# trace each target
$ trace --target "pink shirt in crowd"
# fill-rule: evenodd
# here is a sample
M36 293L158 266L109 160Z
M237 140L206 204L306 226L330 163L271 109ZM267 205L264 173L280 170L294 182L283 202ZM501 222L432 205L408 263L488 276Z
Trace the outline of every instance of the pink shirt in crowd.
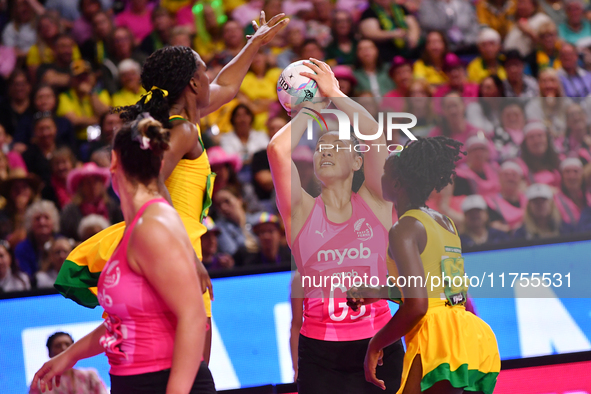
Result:
M118 27L127 27L131 31L135 38L137 43L141 42L146 37L152 32L153 28L151 20L151 14L153 9L153 5L148 5L143 15L139 15L132 13L131 9L129 6L122 12L115 17L115 22Z

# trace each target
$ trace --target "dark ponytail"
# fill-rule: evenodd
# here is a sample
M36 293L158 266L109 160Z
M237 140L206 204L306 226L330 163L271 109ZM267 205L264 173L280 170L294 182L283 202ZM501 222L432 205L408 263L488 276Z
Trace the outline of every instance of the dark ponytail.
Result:
M116 108L114 112L121 112L121 118L127 122L135 120L141 114L147 112L166 128L170 128L169 115L170 106L178 100L198 68L199 55L191 49L186 47L176 46L161 48L148 57L143 66L141 76L142 85L148 94L144 96L134 105Z

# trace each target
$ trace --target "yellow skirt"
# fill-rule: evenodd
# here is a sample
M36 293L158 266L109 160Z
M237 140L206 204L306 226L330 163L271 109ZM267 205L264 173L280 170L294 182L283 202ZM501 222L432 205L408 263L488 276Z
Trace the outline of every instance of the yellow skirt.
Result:
M421 391L425 391L439 381L448 380L454 388L462 388L467 391L478 391L487 394L492 394L500 371L500 358L496 338L491 328L480 318L465 310L464 306L438 306L430 307L427 313L419 323L405 336L406 352L403 365L402 380L398 394L402 393L413 361L417 355L421 355L422 370Z

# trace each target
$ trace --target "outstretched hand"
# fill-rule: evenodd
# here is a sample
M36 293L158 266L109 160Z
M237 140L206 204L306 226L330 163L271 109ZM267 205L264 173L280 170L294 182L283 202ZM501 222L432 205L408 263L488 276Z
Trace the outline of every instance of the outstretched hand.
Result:
M269 43L282 28L286 26L289 22L289 18L281 19L285 17L285 13L280 13L267 22L264 11L261 11L259 20L259 24L253 20L252 25L255 31L255 35L247 35L246 38L251 41L260 43L260 45L265 45Z
M319 91L322 96L330 98L336 96L336 93L340 91L339 83L334 74L330 66L326 63L310 57L310 62L304 62L304 65L311 69L312 72L300 72L300 75L314 80L318 85Z

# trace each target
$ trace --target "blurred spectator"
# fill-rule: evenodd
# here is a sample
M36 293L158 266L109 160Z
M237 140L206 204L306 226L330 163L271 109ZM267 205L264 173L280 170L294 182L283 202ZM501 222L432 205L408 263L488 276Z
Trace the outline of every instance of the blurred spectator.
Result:
M467 153L466 162L456 167L456 177L454 181L454 195L467 195L478 194L482 196L498 193L500 189L498 174L498 165L489 159L491 155L490 148L490 141L483 136L476 135L468 138L464 147Z
M265 13L267 20L268 20L273 16L277 15L283 12L284 3L288 3L290 0L264 0L263 4L262 9ZM254 29L251 24L247 24L244 30L244 34L250 35L254 33ZM305 1L309 4L304 7L309 10L313 7L310 1ZM259 22L259 19L257 15L256 21ZM260 16L260 10L259 13Z
M100 138L89 142L81 147L81 157L83 161L88 161L93 153L99 150L109 148L112 142L115 131L119 129L123 124L123 122L118 113L106 113L101 116L99 125L101 131Z
M577 155L582 162L586 165L591 162L591 136L584 110L577 104L571 104L566 111L566 127L565 137L562 144L564 152L572 152Z
M19 69L15 69L8 79L8 96L0 105L1 110L0 113L0 124L10 136L14 135L18 124L23 117L30 115L31 111L31 104L30 100L31 86L24 71Z
M307 60L313 58L324 61L325 59L325 55L323 49L315 39L311 38L305 40L302 45L298 54L300 59Z
M314 37L323 48L326 48L334 38L331 35L331 17L333 9L333 2L330 0L311 0L313 8L310 13L314 16L307 21L307 37Z
M571 104L571 100L565 97L563 91L559 76L556 70L552 68L546 68L540 72L538 80L539 84L541 97L532 99L528 103L525 108L525 112L527 120L541 120L546 124L552 136L556 140L561 140L564 136L566 125L566 118L565 116L567 107Z
M46 186L50 184L51 170L49 159L54 153L57 147L56 139L57 133L57 128L56 123L51 112L44 112L35 114L33 129L32 144L22 155L24 161L29 171L39 176Z
M149 55L169 44L170 35L170 31L174 24L174 20L167 9L159 7L152 10L151 19L154 30L142 40L139 49L147 55Z
M298 59L306 39L306 27L305 22L295 19L297 20L290 20L289 24L285 27L287 42L287 48L282 53L278 55L276 60L278 68L283 69Z
M554 203L552 190L548 185L542 184L533 184L527 189L526 194L528 201L526 211L524 217L524 223L520 228L515 231L514 239L538 239L549 238L572 233L575 230L573 226L562 221L560 214Z
M509 238L506 233L491 227L488 222L489 221L487 209L487 204L483 197L477 194L473 194L466 197L462 203L462 210L465 216L464 225L464 230L460 236L462 247L468 247L486 244L492 244L507 241Z
M262 149L266 149L269 142L269 138L267 134L260 131L256 131L252 129L254 117L252 112L249 107L243 104L239 104L232 112L231 121L233 127L233 131L222 135L220 139L221 147L229 154L237 154L246 168L243 167L241 173L249 173L252 157L254 153Z
M201 129L205 131L204 136L210 136L215 145L219 145L219 139L221 135L232 131L231 114L235 107L242 101L247 101L243 96L241 99L235 98L215 111L201 118ZM224 66L227 65L232 58L222 54L218 54L208 63L206 72L210 81L214 80Z
M514 16L516 8L516 4L515 0L484 0L476 2L476 13L479 23L487 26L492 30L496 31L500 35L499 39L504 39L507 34L513 25Z
M13 140L15 144L21 144L21 147L15 146L15 150L23 151L32 144L32 140L34 132L35 115L39 113L49 113L54 114L53 118L57 128L56 143L59 145L66 145L73 149L75 148L76 139L74 130L71 123L67 118L60 116L55 116L57 105L57 97L55 92L51 86L42 83L38 85L33 95L32 110L30 114L21 119L17 127Z
M487 76L496 75L502 80L506 79L506 72L499 60L499 56L501 48L501 35L495 30L491 28L484 28L479 31L477 42L477 47L480 56L477 57L468 64L467 71L468 80L480 84ZM488 4L485 0L477 4ZM508 4L512 4L512 0L509 0Z
M53 389L50 393L57 394L77 393L94 394L108 394L104 384L94 369L84 369L73 368L61 375L60 386ZM56 356L64 351L75 342L70 335L63 332L56 332L49 337L46 344L50 359ZM36 387L31 387L29 394L39 394L42 392Z
M224 253L218 253L218 242L217 238L220 234L220 231L211 217L206 217L203 222L207 229L207 232L201 236L202 255L203 253L202 262L208 270L225 270L234 268L235 262L231 255Z
M484 78L479 86L478 101L468 104L466 111L467 121L471 124L485 132L488 136L493 133L494 129L500 125L501 116L501 105L503 101L502 97L505 97L504 86L500 78L496 75L492 75Z
M19 269L17 262L13 255L9 243L3 240L0 240L0 291L5 293L9 292L29 290L31 287L28 276Z
M252 121L251 125L256 130L265 130L269 107L273 102L277 101L277 82L282 71L282 69L271 67L263 50L259 50L252 62L250 68L243 81L240 88L240 94L247 98L247 103L250 110L256 115Z
M224 45L224 52L233 57L237 56L246 43L245 37L242 29L238 22L232 20L228 20L222 28L222 38Z
M101 11L94 14L92 18L92 36L81 45L80 49L82 56L86 61L90 62L95 70L98 70L103 63L107 54L106 51L107 41L113 30L113 24L111 19L107 13Z
M413 15L399 2L392 0L369 0L369 7L362 13L359 29L362 36L374 41L379 45L379 49L382 61L386 62L390 62L395 55L400 54L407 56L416 48L419 42L421 32L419 24Z
M476 49L475 45L479 29L479 25L473 5L467 0L421 0L420 7L418 13L418 18L421 29L425 31L436 30L446 32L449 45L449 50L456 53L475 53Z
M563 0L540 0L540 5L543 12L551 18L555 25L558 25L566 21L566 14L564 8L564 4Z
M2 239L7 239L13 247L26 236L25 225L24 226L26 209L39 197L42 185L40 178L34 174L27 174L25 170L18 168L9 172L8 178L0 183L0 195L6 199L6 204L0 213L0 234Z
M244 253L255 253L259 250L257 240L252 231L251 226L247 221L247 215L244 209L243 201L240 196L239 191L231 187L218 190L213 196L213 200L216 211L221 216L215 221L220 231L218 238L219 248L220 252L232 255L235 259Z
M524 139L521 145L521 158L523 161L522 166L526 179L528 179L530 184L537 183L546 184L556 188L560 187L559 159L558 155L553 146L552 138L544 124L539 122L530 122L524 128Z
M442 32L437 31L432 31L427 34L424 50L420 59L415 62L413 68L413 74L416 79L424 79L430 84L436 86L443 84L447 81L447 77L442 70L445 56L448 52L448 47L447 42Z
M10 169L14 169L18 168L24 170L26 173L26 166L21 156L18 152L14 150L10 151L10 137L6 133L4 127L0 124L0 149L5 155L7 160L8 168Z
M93 30L92 19L95 14L101 11L101 4L99 0L79 0L79 6L81 14L79 18L76 19L73 25L72 32L73 37L75 37L76 41L80 45L92 37Z
M578 225L582 210L591 206L591 193L588 189L583 177L583 163L577 158L571 158L566 159L561 162L560 167L562 182L561 187L554 195L554 201L560 213L563 222L570 224L574 226Z
M578 54L575 47L570 44L563 44L560 50L560 55L559 57L562 67L558 72L563 86L565 95L568 97L577 98L586 97L591 94L591 73L578 66Z
M567 20L564 22L559 24L558 27L560 38L569 43L575 45L579 39L591 36L591 24L584 16L584 12L585 4L583 0L564 0L564 6Z
M32 204L27 210L25 216L25 229L28 236L15 247L15 257L18 262L20 269L32 278L40 267L46 243L54 239L59 232L59 213L52 201L42 200Z
M267 211L275 211L276 209L275 204L274 187L268 159L267 151L266 147L253 154L251 171L252 170L254 190L260 202ZM287 120L277 115L276 117L270 118L267 125L270 139L283 127L287 124Z
M527 202L525 194L521 191L523 180L523 171L520 165L512 161L506 161L501 166L499 174L500 193L491 195L484 197L489 207L488 213L491 227L506 232L512 231L521 226Z
M75 169L69 173L67 182L68 186L68 191L73 195L72 202L64 207L60 224L61 224L62 234L70 238L78 238L78 228L81 221L84 217L93 214L101 215L110 221L110 223L117 223L123 220L123 219L118 203L108 196L107 189L110 183L110 171L106 168L100 167L93 163L86 163L83 167Z
M67 179L70 172L72 171L76 164L76 159L71 150L67 147L63 147L55 150L50 160L51 176L50 183L46 185L42 192L43 199L52 201L59 209L63 209L72 199L72 195L67 187Z
M32 46L27 54L26 63L29 72L29 76L32 81L36 81L37 71L38 67L45 63L54 63L56 52L58 49L58 44L57 40L60 35L60 23L59 18L51 14L44 14L39 19L37 23L37 43ZM70 56L69 63L74 59L80 59L80 52L76 46ZM68 63L66 67L70 65Z
M347 66L339 66L341 65L332 67L332 69L335 77L339 83L339 87L342 92L346 95L350 97L354 96L354 93L358 82L354 74L351 69ZM409 78L412 80L412 71ZM269 129L269 136L271 133Z
M412 128L412 132L415 137L427 137L435 126L436 122L436 117L433 108L430 88L429 83L425 80L421 79L412 81L409 88L409 96L406 100L405 111L414 114L417 118L417 125ZM403 143L407 140L405 135L400 134L399 143Z
M326 48L326 53L327 63L334 67L336 65L351 65L355 64L357 41L355 37L356 30L354 26L352 17L350 13L344 10L337 10L333 12L331 20L332 41Z
M389 75L395 85L396 88L384 95L384 97L401 98L409 97L411 84L413 81L413 72L412 67L409 61L401 56L395 56L392 61L389 71ZM392 103L396 108L397 106L398 100L387 100L386 103Z
M126 27L131 31L134 37L134 43L138 45L152 32L153 28L151 16L153 4L149 4L148 0L130 0L127 5L124 11L118 14L115 18L115 22L118 27Z
M538 0L516 0L515 24L504 39L504 49L507 51L516 49L523 58L534 52L538 29L542 24L551 20L547 15L540 11Z
M191 42L191 36L188 29L183 26L176 26L171 29L170 36L170 46L177 46L192 47Z
M69 22L73 22L78 19L81 15L81 9L80 0L46 0L45 5L46 9L58 11L60 15L65 21ZM114 1L112 0L101 0L102 9L106 11L112 8Z
M459 93L464 100L465 104L475 101L468 98L474 98L478 97L479 87L477 84L469 82L466 76L466 71L464 66L458 56L452 53L448 53L445 57L442 69L446 75L448 82L440 86L434 93L434 97L443 97L453 91Z
M394 84L388 74L388 69L386 65L382 65L379 61L379 52L374 42L368 39L361 39L357 46L357 61L355 66L354 75L357 81L357 85L356 90L357 94L370 93L374 97L382 97L394 88Z
M494 129L492 138L499 156L500 161L510 160L518 157L520 148L524 138L524 128L526 124L526 119L522 108L519 102L515 101L505 101L501 110L500 125Z
M6 90L6 82L14 70L17 62L17 57L15 48L3 45L0 45L0 96L3 96Z
M181 8L176 15L176 21L178 26L184 26L190 29L191 34L195 34L195 38L193 47L199 54L205 63L209 62L215 54L220 52L224 49L222 38L222 25L227 18L223 14L222 10L214 10L211 3L207 2L201 3L196 14L192 13L193 5L197 1L192 1L191 3Z
M141 86L141 68L138 63L131 59L126 59L119 63L118 72L122 88L112 96L112 107L121 107L134 105L138 102L142 95L146 93L145 89Z
M583 69L587 71L591 71L591 36L586 38L580 39L577 43L576 47L580 57L580 62Z
M217 174L215 179L213 193L215 194L217 191L229 186L239 191L242 198L245 202L247 211L252 212L259 209L258 200L253 184L249 182L241 183L238 178L238 174L243 166L238 154L228 154L220 146L214 146L206 150L212 171Z
M36 288L53 288L56 279L61 268L61 267L71 251L73 246L70 240L66 238L60 237L48 242L45 247L47 256L43 261L40 270L35 274L36 280Z
M537 32L538 49L535 53L535 56L530 63L532 74L537 77L540 71L546 68L551 67L557 70L562 67L559 57L561 42L558 38L558 32L555 24L551 21L548 21L541 24Z
M429 135L431 137L442 135L455 139L463 143L466 143L467 139L478 131L477 129L466 121L465 114L465 105L460 95L455 92L450 92L442 99L441 104L442 111L441 120L441 124L437 127L433 129ZM465 158L460 161L463 162Z
M264 0L250 0L239 6L234 9L231 14L231 18L239 23L241 27L245 28L246 26L250 24L252 20L256 20L257 22L264 5ZM308 5L311 6L311 4Z
M257 236L260 247L258 252L241 256L244 260L243 265L250 266L257 265L278 266L288 266L291 262L291 252L289 248L281 244L282 237L279 218L276 215L266 212L256 214L251 217L250 222L253 232Z
M516 50L510 50L505 54L505 58L503 64L507 75L507 79L503 81L506 97L517 97L524 98L539 97L539 88L537 82L533 77L524 74L525 64L523 56ZM532 0L519 0L522 1L534 1Z
M35 0L15 0L11 10L10 22L5 27L2 33L2 44L9 47L15 47L18 58L25 58L31 46L35 44L37 37L35 26L35 20L36 14L41 15L44 11L43 7Z
M87 139L86 127L98 124L99 119L104 113L108 112L111 99L107 91L101 90L96 83L96 79L88 62L80 60L73 63L71 67L72 85L71 89L64 93L60 94L58 108L56 114L67 118L71 122L75 129L77 141L83 141Z
M78 51L75 43L72 37L64 34L57 37L55 41L55 57L53 62L41 64L37 69L36 80L42 83L48 84L57 90L61 93L67 90L71 82L70 67L74 58L74 50ZM78 53L78 58L80 58L80 54Z
M107 56L104 60L101 70L102 75L101 79L104 87L110 94L114 94L120 88L119 83L118 66L121 61L128 59L134 59L138 64L143 64L147 56L135 47L132 34L129 29L122 27L115 28L109 38L107 44Z
M81 220L77 231L79 242L83 242L107 228L112 224L103 216L96 214L91 214L86 216Z

